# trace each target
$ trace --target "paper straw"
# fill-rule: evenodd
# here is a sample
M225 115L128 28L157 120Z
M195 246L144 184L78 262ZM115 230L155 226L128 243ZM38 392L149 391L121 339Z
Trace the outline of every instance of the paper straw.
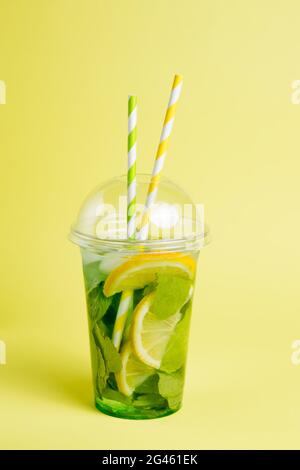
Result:
M175 75L173 83L170 97L165 117L162 131L159 144L156 155L155 162L149 186L144 210L141 223L140 229L138 233L137 238L141 240L145 240L148 238L149 224L149 210L155 201L156 196L161 175L169 144L169 141L175 118L176 110L182 87L182 77L179 75Z
M136 234L136 151L137 129L137 100L136 96L129 96L128 101L128 159L127 182L127 237L130 239L134 239ZM127 318L129 313L132 308L133 295L133 291L123 291L121 297L114 326L112 339L113 343L117 350L119 350Z
M114 325L113 333L112 338L113 343L117 350L119 350L123 334L124 329L128 315L132 307L133 291L123 291L121 297L116 318Z
M136 208L136 150L137 128L137 100L136 96L129 96L128 103L128 162L127 185L127 235L129 239L135 239L136 219L136 214L135 216Z

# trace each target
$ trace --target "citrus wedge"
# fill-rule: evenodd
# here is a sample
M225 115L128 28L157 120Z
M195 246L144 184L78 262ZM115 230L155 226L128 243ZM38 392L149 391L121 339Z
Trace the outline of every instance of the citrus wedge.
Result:
M134 351L137 357L145 364L158 370L170 338L178 322L181 318L181 313L178 312L164 319L158 318L155 314L151 312L151 306L154 294L155 293L151 293L144 297L137 306L133 314L132 333L132 343Z
M151 375L155 372L152 368L140 362L138 358L134 354L130 342L127 342L122 348L120 355L121 355L122 367L121 371L115 374L115 376L119 390L122 393L126 396L131 396L135 389L140 385Z
M154 253L146 254L142 253L134 256L121 265L115 268L108 276L105 282L103 290L105 295L109 297L118 292L125 290L130 290L139 289L154 281L158 272L162 272L192 279L194 277L196 265L195 260L190 256L179 253Z

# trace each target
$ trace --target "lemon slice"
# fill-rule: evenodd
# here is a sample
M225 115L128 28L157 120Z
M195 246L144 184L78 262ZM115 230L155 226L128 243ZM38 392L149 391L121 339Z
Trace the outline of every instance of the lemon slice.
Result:
M156 369L160 368L161 361L165 352L169 340L178 322L181 318L181 314L179 311L165 319L161 319L151 312L151 306L154 294L155 293L150 293L149 295L145 296L135 309L133 316L132 331L132 342L134 351L138 358L145 364Z
M132 290L141 288L154 281L158 272L162 272L192 279L194 277L196 265L195 260L190 256L179 253L154 253L149 254L139 254L134 256L124 263L113 270L106 279L103 290L106 296L111 296L116 293L125 290Z
M121 371L115 374L116 381L120 392L127 396L131 396L135 389L140 385L151 375L155 372L152 368L140 362L138 358L133 354L132 348L130 343L128 341L122 348L120 355L121 355L122 367Z

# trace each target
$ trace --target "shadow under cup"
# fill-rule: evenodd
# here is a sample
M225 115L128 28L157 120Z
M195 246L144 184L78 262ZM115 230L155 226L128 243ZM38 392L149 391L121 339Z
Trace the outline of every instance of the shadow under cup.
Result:
M143 241L126 239L126 225L122 224L119 207L114 217L120 222L116 231L116 223L103 238L105 224L111 221L113 212L104 208L108 203L113 207L118 207L114 197L126 194L126 177L119 177L97 188L87 199L81 209L76 223L72 228L70 237L81 249L87 306L94 394L96 407L105 414L128 419L146 419L166 416L175 412L181 407L182 402L190 325L198 255L206 239L204 231L195 230L190 232L175 238L163 238L162 233L173 220L173 233L177 232L174 224L182 223L182 215L176 218L174 206L178 212L178 203L194 205L186 194L178 186L167 180L161 182L157 196L159 211L163 205L162 217L156 212L151 223L158 225L154 232L159 236ZM145 175L138 185L138 200L145 200L149 177ZM205 227L202 219L200 226Z

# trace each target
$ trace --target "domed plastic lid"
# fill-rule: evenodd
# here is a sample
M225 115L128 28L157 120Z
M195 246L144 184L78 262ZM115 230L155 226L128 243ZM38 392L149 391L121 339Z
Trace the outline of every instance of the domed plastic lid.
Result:
M177 251L198 250L206 244L208 237L204 222L204 204L195 204L184 190L170 180L162 178L159 184L155 201L148 213L149 219L148 231L146 240L141 240L141 233L139 229L145 209L145 203L151 175L137 175L137 185L136 224L137 228L135 240L129 240L127 236L127 181L126 176L116 177L96 187L88 196L81 207L76 220L71 229L70 239L81 247L91 249L95 251L125 251L140 250L142 245L144 251Z

